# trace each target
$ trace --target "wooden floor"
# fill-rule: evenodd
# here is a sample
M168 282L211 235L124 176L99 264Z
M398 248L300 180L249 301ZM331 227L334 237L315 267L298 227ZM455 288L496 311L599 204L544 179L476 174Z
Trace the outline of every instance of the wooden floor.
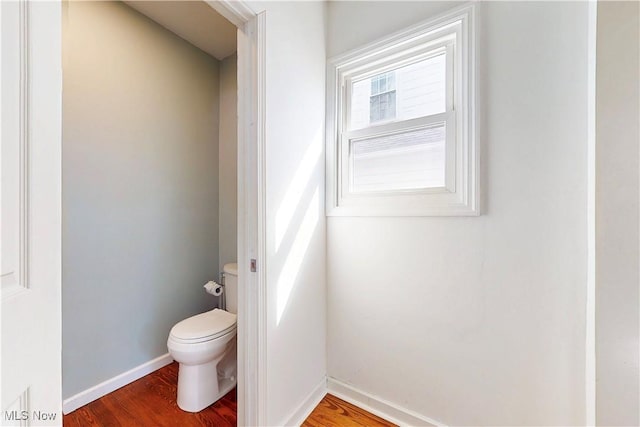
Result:
M358 427L362 426L371 427L389 427L395 425L366 411L348 403L332 395L327 394L301 426L306 427Z
M236 426L237 411L236 390L230 392L220 400L198 413L188 413L179 409L176 403L178 364L175 362L163 368L78 409L70 414L64 416L62 424L66 427L77 427L100 426L108 427L125 426L173 427L208 426Z
M176 403L176 394L178 370L178 364L174 362L167 366L78 409L62 418L64 427L80 427L99 426L104 427L131 426L148 427L236 426L237 412L236 390L234 389L220 400L199 413L190 413L180 410ZM369 427L394 426L384 420L331 395L326 395L302 425L306 427L335 427L339 426L352 427L365 426Z

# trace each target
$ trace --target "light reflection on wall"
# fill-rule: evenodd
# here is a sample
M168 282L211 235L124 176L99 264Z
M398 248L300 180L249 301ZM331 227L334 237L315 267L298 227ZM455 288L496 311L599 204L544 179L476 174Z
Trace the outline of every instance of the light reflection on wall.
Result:
M279 208L276 214L275 243L275 251L278 251L291 224L291 221L302 198L322 153L322 138L319 132L307 150L295 174Z
M308 206L305 214L280 274L277 284L277 324L279 324L291 296L294 284L302 263L304 259L312 237L318 224L320 205L320 188L316 187L315 192Z

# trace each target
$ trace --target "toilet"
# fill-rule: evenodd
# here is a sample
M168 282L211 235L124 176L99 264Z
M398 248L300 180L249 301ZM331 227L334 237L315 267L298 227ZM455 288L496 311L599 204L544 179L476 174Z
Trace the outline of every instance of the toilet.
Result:
M198 412L220 399L237 385L236 337L237 289L237 264L224 264L224 293L226 300L226 310L216 309L190 317L179 322L171 329L167 344L170 355L179 363L177 403L182 410L189 412Z

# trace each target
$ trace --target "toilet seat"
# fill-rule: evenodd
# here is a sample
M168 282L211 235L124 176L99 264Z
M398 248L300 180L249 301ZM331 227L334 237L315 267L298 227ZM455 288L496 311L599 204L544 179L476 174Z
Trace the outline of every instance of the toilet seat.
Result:
M171 330L169 338L175 342L180 343L198 343L210 341L236 331L237 315L217 308L216 309L190 317L176 324Z

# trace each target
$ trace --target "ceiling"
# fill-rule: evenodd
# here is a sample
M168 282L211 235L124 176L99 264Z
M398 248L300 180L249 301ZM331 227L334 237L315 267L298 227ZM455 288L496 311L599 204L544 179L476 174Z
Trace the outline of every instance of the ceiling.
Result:
M126 4L143 14L175 34L219 60L222 60L236 51L236 27L203 1L131 1L123 0Z

